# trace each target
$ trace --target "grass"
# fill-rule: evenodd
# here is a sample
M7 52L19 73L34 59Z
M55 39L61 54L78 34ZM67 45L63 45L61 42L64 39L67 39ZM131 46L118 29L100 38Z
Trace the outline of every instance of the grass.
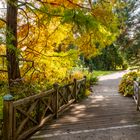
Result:
M140 66L131 66L127 68L130 70L136 70L140 69Z
M95 77L103 76L106 75L111 74L117 71L98 71L94 70L93 73Z

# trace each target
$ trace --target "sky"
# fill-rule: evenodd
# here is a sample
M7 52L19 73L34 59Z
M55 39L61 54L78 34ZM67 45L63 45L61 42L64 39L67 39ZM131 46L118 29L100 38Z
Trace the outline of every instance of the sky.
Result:
M0 17L4 16L5 14L6 8L5 10L6 5L4 6L2 1L0 0Z

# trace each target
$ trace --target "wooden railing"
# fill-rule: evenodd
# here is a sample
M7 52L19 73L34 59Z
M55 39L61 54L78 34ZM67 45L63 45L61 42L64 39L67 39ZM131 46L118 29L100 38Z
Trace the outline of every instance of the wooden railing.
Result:
M137 110L140 110L140 86L138 82L136 81L134 81L134 92L133 97L135 101L137 106Z
M78 94L83 94L85 93L86 83L86 78L84 77L83 79L79 80L74 79L74 82L67 85L61 87L57 84L54 84L54 89L44 92L39 94L15 101L14 102L14 98L10 95L6 95L4 98L4 110L3 114L4 118L3 133L3 139L6 140L21 140L25 139L40 128L48 121L50 121L53 117L57 118L59 115L61 113L71 104L77 100L78 100Z

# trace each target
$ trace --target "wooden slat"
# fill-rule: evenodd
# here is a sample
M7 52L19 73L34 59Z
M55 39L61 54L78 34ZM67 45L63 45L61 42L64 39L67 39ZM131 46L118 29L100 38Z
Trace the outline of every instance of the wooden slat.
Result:
M54 112L51 106L50 107L50 102L51 102L49 98L49 103L47 103L43 100L45 99L41 99L41 101L45 104L47 109L48 109L53 113Z
M15 108L18 110L24 115L27 117L21 122L19 127L17 128L16 135L17 136L20 134L23 128L28 121L29 120L30 120L37 125L38 125L38 122L37 122L28 114L31 113L37 104L38 103L38 99L37 101L33 103L27 112L24 111L20 108Z
M60 90L58 93L61 97L61 98L65 103L66 105L67 103L67 102L64 96L66 94L62 93L64 94L63 96Z
M72 104L75 100L76 99L73 99L69 101L68 104L66 104L60 107L58 111L60 113L61 112L66 108Z
M55 90L53 89L51 90L49 90L45 92L43 92L39 94L28 97L27 97L23 99L18 100L13 102L14 107L25 104L29 103L31 101L41 98L48 96L50 95L48 94L51 94L55 92Z

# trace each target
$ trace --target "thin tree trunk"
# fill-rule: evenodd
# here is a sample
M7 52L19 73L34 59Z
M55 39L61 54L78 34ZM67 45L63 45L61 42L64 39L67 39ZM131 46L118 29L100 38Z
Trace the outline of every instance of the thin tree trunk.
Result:
M7 60L8 76L9 86L11 86L16 79L20 79L21 78L20 74L19 65L18 55L17 44L17 0L8 0L7 3L7 26L6 30L7 29L6 37L7 45L6 43L7 47L6 45L7 51L6 49L7 56Z

